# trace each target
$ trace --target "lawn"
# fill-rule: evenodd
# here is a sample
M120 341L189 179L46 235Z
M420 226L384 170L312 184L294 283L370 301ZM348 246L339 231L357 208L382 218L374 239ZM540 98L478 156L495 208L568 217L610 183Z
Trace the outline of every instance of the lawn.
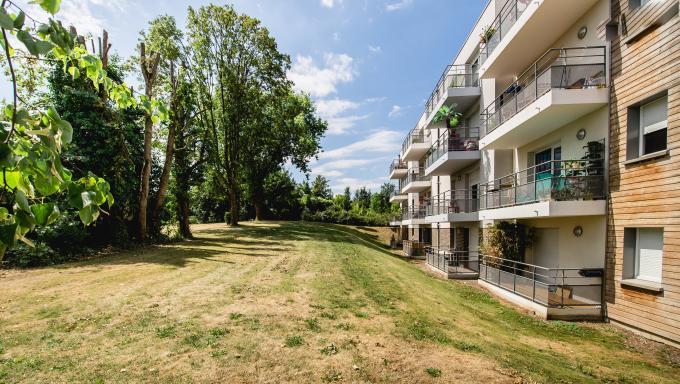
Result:
M0 382L176 383L195 382L433 382L472 382L495 383L546 382L677 383L680 376L677 350L641 340L610 325L539 321L506 306L472 284L440 280L382 247L372 230L311 223L268 223L229 228L223 224L194 226L197 240L118 253L87 261L42 269L0 271Z

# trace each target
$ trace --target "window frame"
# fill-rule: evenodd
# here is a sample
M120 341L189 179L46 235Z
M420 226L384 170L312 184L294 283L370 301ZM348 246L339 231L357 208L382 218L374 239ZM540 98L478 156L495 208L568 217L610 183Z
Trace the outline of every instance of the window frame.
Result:
M662 283L663 279L663 249L664 245L663 241L664 235L664 231L663 227L635 227L635 240L634 263L633 278L638 280L656 283ZM640 263L640 249L641 251L640 231L641 229L654 230L659 230L661 233L661 242L660 246L661 250L661 265L659 269L659 274L658 279L649 279L653 276L641 276L639 267Z
M665 94L639 106L639 112L638 143L639 150L638 157L647 155L659 151L646 152L644 146L645 140L645 135L653 133L664 129L668 130L668 95ZM666 119L657 123L647 126L643 126L644 118L644 113L645 109L656 103L660 102L665 99ZM666 133L666 149L668 149L668 133Z

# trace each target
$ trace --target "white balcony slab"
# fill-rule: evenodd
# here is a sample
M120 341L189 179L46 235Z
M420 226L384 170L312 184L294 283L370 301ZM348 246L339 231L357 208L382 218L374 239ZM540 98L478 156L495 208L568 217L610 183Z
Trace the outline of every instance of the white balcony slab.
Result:
M479 220L498 220L519 219L543 217L564 217L591 216L606 215L606 200L584 200L582 201L544 201L535 203L490 209L480 210L479 215Z
M408 195L406 194L397 194L399 195L394 195L390 197L389 201L392 203L392 202L396 202L407 201L408 199Z
M590 88L586 89L552 89L491 131L479 141L480 149L503 149L519 147L560 128L566 124L590 113L601 107L607 105L609 96L609 88Z
M467 111L474 103L478 101L481 96L481 87L454 87L447 89L446 97L442 97L437 103L429 114L427 118L424 126L428 128L432 128L432 120L437 111L444 105L449 106L454 103L458 106L456 106L456 111Z
M400 220L391 220L389 223L390 226L398 226L402 225L402 221Z
M426 218L429 223L436 223L453 222L457 223L466 222L475 222L479 221L479 212L462 212L460 213L448 213L436 215L429 216Z
M402 220L401 223L401 225L420 225L429 224L425 218L416 218L414 219ZM413 228L417 228L419 227L415 227Z
M481 160L481 154L479 150L475 151L450 151L443 155L428 167L425 170L425 175L430 176L446 176L451 175Z
M422 143L411 143L401 155L402 160L407 161L418 161L426 154L430 147L430 144L424 142Z
M403 194L420 192L428 189L431 188L431 182L430 180L426 180L424 181L414 181L407 184L402 188L401 193Z
M408 173L408 169L406 168L395 168L391 170L389 176L390 179L400 179Z
M519 0L526 4L527 8L507 31L503 31L502 39L481 66L479 72L481 78L493 78L500 79L521 73L543 53L592 7L596 4L599 0Z

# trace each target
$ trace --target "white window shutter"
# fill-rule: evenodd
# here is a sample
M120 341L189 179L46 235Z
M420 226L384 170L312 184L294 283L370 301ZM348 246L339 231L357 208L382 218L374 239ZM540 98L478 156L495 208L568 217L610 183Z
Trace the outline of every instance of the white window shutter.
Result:
M641 127L643 134L648 134L658 130L667 128L668 124L667 122L668 106L668 97L666 96L660 98L641 107Z
M659 228L638 228L637 255L637 271L636 278L657 282L661 282L662 273L663 251L663 229Z

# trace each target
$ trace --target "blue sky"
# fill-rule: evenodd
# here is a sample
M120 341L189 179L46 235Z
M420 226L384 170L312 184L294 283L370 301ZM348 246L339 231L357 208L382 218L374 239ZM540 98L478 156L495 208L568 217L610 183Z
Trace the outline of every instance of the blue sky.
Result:
M289 76L301 90L309 93L317 103L319 113L329 121L329 130L323 141L324 151L312 165L313 174L320 173L329 177L334 192L339 193L346 185L353 189L363 186L376 190L387 178L389 161L398 155L404 136L413 128L423 110L424 101L429 95L446 65L451 62L484 7L487 0L260 0L231 1L237 10L260 19L276 39L281 50L291 56L293 64ZM155 15L168 14L173 16L184 26L187 6L197 7L210 1L112 0L62 0L62 12L57 16L77 26L80 32L97 34L102 27L108 29L113 50L124 56L133 54L139 33ZM32 14L39 14L33 7L27 6ZM19 0L17 4L27 4L28 0ZM226 2L212 1L218 5Z

